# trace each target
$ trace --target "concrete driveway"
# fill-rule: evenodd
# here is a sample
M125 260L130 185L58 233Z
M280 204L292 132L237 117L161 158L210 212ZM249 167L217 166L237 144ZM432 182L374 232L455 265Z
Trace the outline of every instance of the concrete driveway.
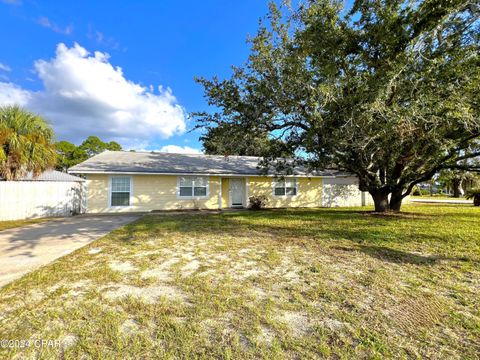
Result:
M58 219L41 223L0 231L0 287L43 265L47 264L107 234L117 228L138 219L141 215L112 215L90 216L80 216Z

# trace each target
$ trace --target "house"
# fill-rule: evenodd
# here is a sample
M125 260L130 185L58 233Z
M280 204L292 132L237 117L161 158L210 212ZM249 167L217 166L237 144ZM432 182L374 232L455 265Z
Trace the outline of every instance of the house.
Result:
M66 173L53 170L47 170L35 178L32 173L28 173L20 179L13 181L0 181L0 220L14 220L39 217L66 216L83 213L85 209L84 198L86 180Z
M336 171L326 171L310 174L301 169L297 169L294 175L280 178L271 172L265 175L258 166L259 158L244 156L220 156L197 154L181 154L150 152L105 151L69 169L69 173L85 175L87 184L87 212L94 213L186 209L219 209L248 207L248 197L264 195L268 198L267 207L279 208L288 207L355 206L366 205L370 197L358 190L357 179L351 175Z

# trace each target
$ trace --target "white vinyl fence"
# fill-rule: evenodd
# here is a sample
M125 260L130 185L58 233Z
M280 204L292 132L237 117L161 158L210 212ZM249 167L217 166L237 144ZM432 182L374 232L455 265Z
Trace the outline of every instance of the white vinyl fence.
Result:
M355 177L339 177L337 178L327 178L323 180L322 206L327 207L350 207L369 206L373 206L374 204L372 196L367 192L361 192L358 187L358 179ZM411 203L410 196L403 199L403 204Z
M85 183L70 181L0 181L0 220L14 220L40 217L61 216L69 216L85 212Z
M373 200L369 193L361 192L358 187L358 179L354 177L340 177L336 178L327 178L323 180L322 206L327 207L344 207L367 206L373 204Z

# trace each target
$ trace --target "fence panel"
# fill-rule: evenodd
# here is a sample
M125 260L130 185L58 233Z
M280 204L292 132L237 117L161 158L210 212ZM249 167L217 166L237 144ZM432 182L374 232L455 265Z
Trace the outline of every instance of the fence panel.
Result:
M85 190L84 185L80 182L29 181L0 181L0 220L13 220L40 217L59 216L68 216L85 212Z

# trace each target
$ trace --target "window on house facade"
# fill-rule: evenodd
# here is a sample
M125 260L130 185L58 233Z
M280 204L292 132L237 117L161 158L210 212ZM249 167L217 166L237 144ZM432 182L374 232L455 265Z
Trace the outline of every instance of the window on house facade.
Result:
M208 183L208 179L205 177L194 177L187 176L179 178L179 184L178 197L206 197L207 195Z
M297 195L297 184L296 179L288 178L284 178L286 179L281 179L275 180L274 193L275 196L293 196Z
M130 206L131 184L131 178L126 176L124 177L111 177L111 206Z

